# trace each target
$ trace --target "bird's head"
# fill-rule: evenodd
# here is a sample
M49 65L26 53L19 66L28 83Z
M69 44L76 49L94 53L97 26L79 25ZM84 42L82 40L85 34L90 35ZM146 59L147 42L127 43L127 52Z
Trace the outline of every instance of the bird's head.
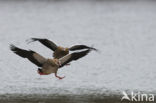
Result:
M37 74L44 75L43 71L41 70L43 69L38 68L37 72L39 73Z

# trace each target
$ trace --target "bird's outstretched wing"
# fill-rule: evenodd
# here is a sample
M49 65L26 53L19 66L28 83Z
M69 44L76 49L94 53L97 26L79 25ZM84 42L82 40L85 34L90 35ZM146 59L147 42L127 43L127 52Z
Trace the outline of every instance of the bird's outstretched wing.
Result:
M30 42L38 41L50 49L54 51L57 49L57 45L53 42L47 39L36 38L32 38L31 37Z
M72 51L84 49L89 49L97 51L97 49L95 49L95 48L84 45L75 45L71 47L70 46L69 50Z
M32 62L33 63L40 67L42 67L43 63L46 62L47 59L35 52L30 50L29 51L27 50L21 49L13 45L10 45L10 47L11 51L12 51L18 55L24 58L26 58Z
M83 57L87 55L91 50L89 49L81 52L77 52L70 54L69 54L59 59L60 63L60 67L62 67L68 63L74 60L78 60L78 59Z

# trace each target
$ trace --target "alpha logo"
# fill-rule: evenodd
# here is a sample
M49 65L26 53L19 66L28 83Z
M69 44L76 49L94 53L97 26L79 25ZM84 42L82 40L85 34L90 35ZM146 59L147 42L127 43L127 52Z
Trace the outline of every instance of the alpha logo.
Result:
M121 101L125 100L132 101L138 102L136 101L141 102L139 101L144 102L142 101L150 102L154 102L154 94L147 94L139 92L136 93L132 91L130 95L129 95L124 91L122 92L123 96L121 99Z

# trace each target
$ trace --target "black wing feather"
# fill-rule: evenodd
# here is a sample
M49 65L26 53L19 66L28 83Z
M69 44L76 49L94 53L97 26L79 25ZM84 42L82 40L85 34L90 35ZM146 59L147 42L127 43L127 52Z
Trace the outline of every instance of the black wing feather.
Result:
M38 54L36 52L29 50L29 51L22 49L19 48L13 45L10 45L10 49L15 53L20 56L24 58L26 58L32 62L33 63L40 67L42 67L43 63L39 62L39 60L36 60L38 59L34 57L35 52L38 56Z
M54 51L57 49L57 45L53 42L47 39L35 38L31 38L31 40L32 42L37 41L38 41L50 49Z
M77 52L67 55L60 59L61 63L61 66L59 67L62 67L68 63L74 60L77 60L87 55L90 51L90 49L80 52Z
M97 49L95 49L95 48L84 45L76 45L71 47L70 46L69 50L72 51L84 49L89 49L97 51Z

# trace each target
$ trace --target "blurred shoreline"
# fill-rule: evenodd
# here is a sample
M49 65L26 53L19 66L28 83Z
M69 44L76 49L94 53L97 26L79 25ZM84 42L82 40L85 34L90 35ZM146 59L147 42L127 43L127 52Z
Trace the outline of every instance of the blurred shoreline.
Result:
M2 94L4 95L0 95L0 103L155 103L153 102L134 102L130 101L132 102L126 100L122 101L121 102L121 97L122 99L123 95L115 94L117 95L111 95L101 94L95 95L97 94L92 94L86 95L88 94L82 95L70 95L72 94L67 95L51 94ZM156 99L156 94L155 97Z
M120 97L122 96L114 95L109 96L103 95L93 95L95 94L89 95L64 95L52 94L46 95L48 94L3 94L5 95L0 95L0 103L120 103Z

